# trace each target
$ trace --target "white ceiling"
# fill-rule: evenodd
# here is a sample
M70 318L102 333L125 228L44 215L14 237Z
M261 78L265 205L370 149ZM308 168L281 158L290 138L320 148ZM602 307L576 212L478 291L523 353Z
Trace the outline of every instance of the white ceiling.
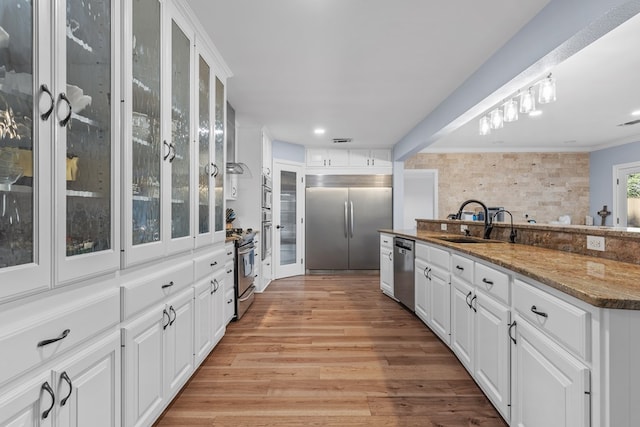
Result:
M310 146L331 146L331 138L354 138L351 147L391 147L416 125L547 4L549 0L461 0L449 1L395 0L187 0L234 74L228 83L228 97L235 110L240 126L265 126L274 139ZM324 127L327 133L321 137L313 134L314 127ZM564 87L560 81L559 97L563 97Z
M640 40L640 15L636 15L587 47L572 56L551 70L557 81L557 102L538 106L543 114L534 118L520 115L518 122L505 123L504 128L495 130L488 136L479 136L479 117L475 118L449 135L426 148L424 152L477 151L588 151L640 140L640 124L620 127L619 124L640 119L640 116L632 116L631 112L640 110L640 86L639 82L640 52L636 41Z

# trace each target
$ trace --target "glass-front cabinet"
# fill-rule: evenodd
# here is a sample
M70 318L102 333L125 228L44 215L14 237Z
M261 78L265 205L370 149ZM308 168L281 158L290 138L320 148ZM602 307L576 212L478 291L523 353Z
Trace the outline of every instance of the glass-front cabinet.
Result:
M125 16L130 16L124 32L125 58L124 97L125 103L124 142L125 185L123 238L125 242L124 259L125 266L153 260L168 254L183 252L213 243L216 230L224 231L224 224L218 224L217 213L220 208L220 223L223 222L222 204L218 204L218 191L216 185L221 177L223 152L220 153L220 166L214 140L217 136L215 55L196 43L194 30L175 3L154 0L133 0L124 4Z
M117 98L112 95L119 93L115 55L119 54L117 47L119 31L114 31L115 15L120 14L115 0L65 0L65 8L59 7L55 32L57 39L65 42L57 43L53 61L56 66L56 81L58 110L53 125L56 130L56 152L55 161L57 205L55 217L58 234L55 253L59 260L58 280L62 282L117 269L120 264L118 223L119 201L117 163L116 127L115 122L119 110Z
M5 0L0 3L0 300L13 298L118 268L119 262L117 226L115 212L119 209L114 159L116 154L114 131L117 103L111 101L118 84L113 48L118 32L114 28L114 15L119 13L117 0L63 0L57 1Z

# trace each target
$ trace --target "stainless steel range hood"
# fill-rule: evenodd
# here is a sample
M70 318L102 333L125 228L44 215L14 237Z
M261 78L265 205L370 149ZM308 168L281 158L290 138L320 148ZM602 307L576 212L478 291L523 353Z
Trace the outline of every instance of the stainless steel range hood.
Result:
M236 146L235 110L227 100L226 106L227 108L227 121L226 125L227 137L226 143L227 147L227 153L226 174L233 174L244 175L250 179L252 176L250 169L245 163L240 162L236 162Z

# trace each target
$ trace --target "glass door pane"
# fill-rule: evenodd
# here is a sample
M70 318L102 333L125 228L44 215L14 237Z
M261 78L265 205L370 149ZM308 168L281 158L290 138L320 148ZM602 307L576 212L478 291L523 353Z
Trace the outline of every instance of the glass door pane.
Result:
M199 185L198 189L199 197L198 225L200 234L210 233L210 175L216 171L212 170L212 164L210 160L210 131L211 127L210 112L210 68L203 58L199 56L199 111L198 129L199 147Z
M280 259L280 266L296 264L297 256L297 209L297 173L282 170L280 180L280 215L278 228L280 227L279 237Z
M133 29L132 52L132 175L132 245L138 245L161 240L162 236L161 225L161 204L160 200L161 188L162 145L160 131L160 97L161 93L160 78L161 65L160 32L161 25L159 0L132 0L132 25Z
M626 187L627 209L627 227L640 227L640 172L628 174L626 176Z
M224 173L225 169L224 158L225 122L224 114L225 108L225 103L224 84L216 77L215 84L215 124L214 128L215 144L215 164L216 168L215 183L215 231L223 231L225 226L224 209Z
M190 236L190 206L189 202L190 188L190 101L190 41L176 23L172 21L171 72L171 153L169 159L171 163L171 235L173 239Z
M111 0L67 0L66 30L67 38L67 80L65 92L70 106L70 115L62 121L61 126L66 120L66 256L111 249L112 228L111 219L111 140Z
M15 266L34 262L34 203L33 180L34 175L33 160L34 140L33 114L34 108L33 85L34 66L33 61L34 50L33 29L34 14L32 1L18 0L0 1L0 268Z

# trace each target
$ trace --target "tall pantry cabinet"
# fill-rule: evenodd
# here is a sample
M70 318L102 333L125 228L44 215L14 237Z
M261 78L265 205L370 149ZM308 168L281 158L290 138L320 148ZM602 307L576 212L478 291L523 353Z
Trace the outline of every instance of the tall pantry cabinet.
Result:
M0 3L0 350L0 425L107 426L151 424L223 334L221 301L214 286L226 272L224 246L225 84L231 74L192 12L181 0L5 0ZM208 312L195 302L196 289L212 296ZM205 344L196 349L195 334ZM200 283L213 283L208 292Z

